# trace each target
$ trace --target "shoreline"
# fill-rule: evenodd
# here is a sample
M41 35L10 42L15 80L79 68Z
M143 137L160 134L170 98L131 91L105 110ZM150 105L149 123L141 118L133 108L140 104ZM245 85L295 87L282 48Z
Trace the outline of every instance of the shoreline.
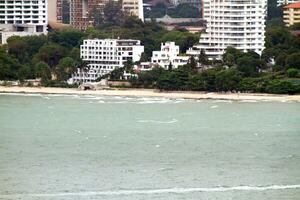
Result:
M181 98L184 99L203 99L226 100L237 100L235 101L244 100L257 100L280 101L293 101L300 102L300 95L285 95L275 94L253 93L223 93L209 92L181 91L166 91L162 92L152 89L123 89L101 90L88 90L84 91L76 88L62 88L40 87L34 87L4 86L0 86L0 93L12 93L35 94L53 94L76 95L86 95L109 96L148 97L157 97L175 99Z

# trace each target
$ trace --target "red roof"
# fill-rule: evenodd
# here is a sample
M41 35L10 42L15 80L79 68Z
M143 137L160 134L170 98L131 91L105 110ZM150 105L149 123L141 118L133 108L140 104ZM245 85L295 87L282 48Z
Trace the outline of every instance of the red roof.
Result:
M300 8L300 1L295 3L289 4L283 8L291 9L289 8Z

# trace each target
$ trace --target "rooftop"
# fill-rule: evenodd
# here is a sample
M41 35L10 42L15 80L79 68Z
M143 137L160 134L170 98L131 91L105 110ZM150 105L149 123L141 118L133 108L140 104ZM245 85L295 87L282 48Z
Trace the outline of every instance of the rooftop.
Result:
M288 9L293 8L300 8L300 1L298 2L289 4L284 7L284 8Z

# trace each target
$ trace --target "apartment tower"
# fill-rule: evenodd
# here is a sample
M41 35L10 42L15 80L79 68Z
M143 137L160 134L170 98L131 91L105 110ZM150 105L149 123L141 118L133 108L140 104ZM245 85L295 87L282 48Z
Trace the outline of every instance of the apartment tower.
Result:
M75 28L81 29L85 29L93 24L93 20L92 15L94 9L98 9L104 7L107 2L108 4L109 0L70 0L70 21L71 25ZM143 20L144 16L143 15L143 4L142 0L123 0L122 8L125 11L129 14L137 15L139 18Z
M284 6L283 8L283 20L286 26L290 26L295 24L296 23L300 23L300 2L295 3Z
M48 0L48 18L49 22L53 22L62 23L63 19L62 14L63 13L62 11L63 7L62 2L63 4L63 0Z
M264 0L203 0L203 17L206 21L206 32L201 36L198 44L188 50L186 54L193 55L199 55L203 49L210 60L216 59L220 60L227 47L233 47L245 52L250 51L254 51L259 54L261 54L264 48L265 30L266 6L268 1Z

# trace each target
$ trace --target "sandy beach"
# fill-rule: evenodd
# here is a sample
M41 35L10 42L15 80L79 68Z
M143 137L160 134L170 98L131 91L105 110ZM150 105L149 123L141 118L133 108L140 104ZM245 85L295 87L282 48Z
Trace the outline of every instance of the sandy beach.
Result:
M300 101L300 95L284 95L268 94L246 93L211 93L186 91L182 92L177 91L173 92L161 92L156 90L148 89L123 89L101 90L89 90L85 91L74 88L61 88L39 87L14 87L0 86L0 93L24 93L33 94L37 93L44 94L65 94L88 95L93 95L116 96L126 96L149 97L177 98L192 99L208 99L231 100L259 100L282 101Z

